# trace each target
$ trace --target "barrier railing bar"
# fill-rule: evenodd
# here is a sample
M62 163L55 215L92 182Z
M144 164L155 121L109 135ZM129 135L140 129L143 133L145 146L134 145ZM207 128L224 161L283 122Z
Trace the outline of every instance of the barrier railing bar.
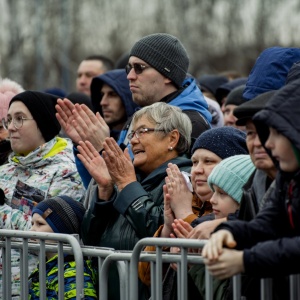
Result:
M59 243L58 246L58 280L59 288L58 292L59 300L63 300L64 298L64 258L63 247L62 243Z
M145 238L139 241L138 241L134 248L132 252L132 256L130 266L130 299L138 299L138 288L137 284L138 280L138 266L140 254L144 246L156 246L156 248L161 247L169 246L170 247L181 247L181 251L183 247L188 248L202 248L207 241L190 239L189 240L183 239L158 238Z
M236 300L240 300L241 298L241 276L240 274L233 277L233 299Z
M42 256L43 256L45 260L45 240L51 240L70 244L73 251L74 258L76 263L76 300L84 299L84 272L82 251L79 243L75 237L71 235L64 234L48 233L43 233L28 231L24 231L10 230L2 229L0 232L0 237L6 237L4 245L5 251L11 252L11 245L8 245L8 240L10 241L12 237L18 238L39 239L40 241L39 247L40 255L40 276L45 273L45 263ZM11 274L11 266L10 261L7 261L8 255L5 259L6 266L9 266L6 271L6 278L10 278ZM5 299L11 299L11 288L7 287L4 287L5 293ZM41 292L40 300L45 299L44 294ZM44 289L42 286L42 291Z
M260 295L261 299L267 300L271 300L273 299L272 292L272 279L268 278L262 278L260 281Z
M100 297L98 297L102 300L107 300L108 296L107 281L108 283L108 273L109 267L112 261L116 261L120 260L125 261L130 261L131 255L131 253L120 253L116 252L116 253L109 254L104 261L102 265L102 267L100 271L101 276L101 280L100 285L101 286L100 291Z

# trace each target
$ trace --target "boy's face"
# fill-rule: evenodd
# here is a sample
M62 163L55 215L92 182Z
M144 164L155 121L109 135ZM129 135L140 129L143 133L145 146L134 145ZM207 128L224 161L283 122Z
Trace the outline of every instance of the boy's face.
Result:
M293 150L291 142L285 136L278 132L274 128L270 127L270 134L265 144L265 145L271 152L273 157L277 160L278 160L279 164L281 170L287 172L294 172L298 170L300 168Z
M37 213L35 213L32 217L32 226L30 230L32 231L39 232L44 232L53 233L53 231L52 229L44 218Z
M239 208L239 204L230 196L220 188L218 186L214 185L213 184L214 192L210 200L210 201L212 205L213 213L215 214L215 218L218 219L227 217L229 213L235 213L235 211Z

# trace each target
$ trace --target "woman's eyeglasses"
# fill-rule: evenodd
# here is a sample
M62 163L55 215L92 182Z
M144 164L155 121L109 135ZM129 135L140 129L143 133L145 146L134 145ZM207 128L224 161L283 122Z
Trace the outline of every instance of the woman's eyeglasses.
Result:
M32 118L26 118L22 116L17 116L13 118L8 118L6 121L3 117L2 120L2 124L4 128L4 129L8 130L9 125L13 122L15 129L19 129L23 126L23 122L27 120L35 120Z
M150 132L164 132L164 130L163 129L147 128L140 128L135 131L130 132L127 137L130 142L131 140L134 136L138 139L145 133Z
M127 64L125 68L125 70L127 74L128 75L133 68L134 70L134 72L138 75L142 73L145 69L150 68L152 67L148 66L138 63L134 63L131 65L132 64Z

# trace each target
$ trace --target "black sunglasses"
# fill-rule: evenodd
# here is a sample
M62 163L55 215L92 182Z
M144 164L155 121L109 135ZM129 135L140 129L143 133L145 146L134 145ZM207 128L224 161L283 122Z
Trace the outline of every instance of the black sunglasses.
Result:
M133 68L134 70L134 72L138 75L142 73L145 69L150 68L150 66L148 66L138 63L134 63L133 65L129 64L126 65L125 70L127 74L128 75Z

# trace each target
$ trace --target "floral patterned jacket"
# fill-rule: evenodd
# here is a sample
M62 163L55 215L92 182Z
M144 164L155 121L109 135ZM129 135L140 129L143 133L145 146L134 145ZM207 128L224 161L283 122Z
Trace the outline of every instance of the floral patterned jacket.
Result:
M7 164L0 166L0 187L5 193L7 199L6 204L0 206L0 229L22 230L29 230L31 227L31 215L25 214L20 210L11 208L12 197L18 180L23 182L30 186L45 192L45 198L58 195L67 195L79 201L83 200L85 193L85 189L82 184L79 174L77 170L71 144L68 140L56 137L30 153L25 157L16 155L13 151L9 157L9 161ZM18 250L12 249L11 255L12 257L12 299L19 299L20 291L20 278L19 255ZM29 272L35 268L38 262L38 258L34 255L29 253ZM0 264L0 288L2 284L2 267ZM1 237L1 230L0 231L0 239ZM0 290L1 295L2 289Z

